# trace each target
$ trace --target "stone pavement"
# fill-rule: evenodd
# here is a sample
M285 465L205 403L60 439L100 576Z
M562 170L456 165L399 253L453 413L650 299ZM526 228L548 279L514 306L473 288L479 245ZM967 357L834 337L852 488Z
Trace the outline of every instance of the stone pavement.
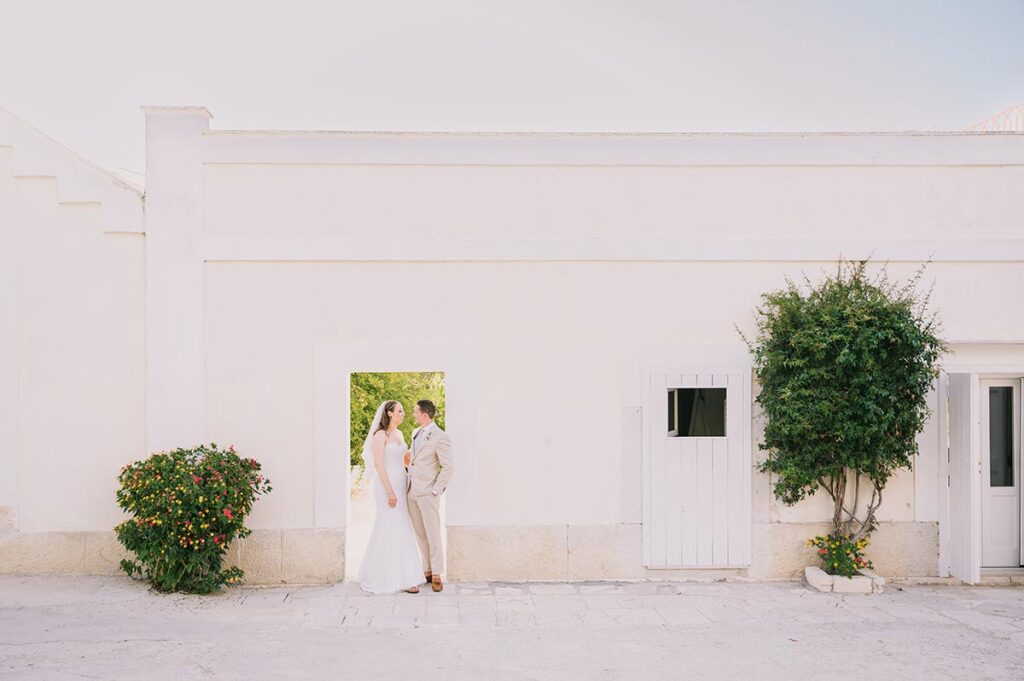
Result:
M0 577L0 679L319 679L414 680L637 679L745 679L751 681L813 679L1024 679L1024 588L888 585L883 595L845 595L811 592L797 583L681 582L510 584L453 584L440 594L368 596L352 584L231 589L213 596L160 595L125 577Z

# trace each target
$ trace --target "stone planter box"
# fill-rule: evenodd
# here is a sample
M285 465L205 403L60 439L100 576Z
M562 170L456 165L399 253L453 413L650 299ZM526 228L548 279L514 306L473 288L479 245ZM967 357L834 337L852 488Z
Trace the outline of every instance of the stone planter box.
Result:
M804 581L810 587L823 592L872 594L883 592L885 579L870 570L860 570L858 575L851 577L829 575L819 567L810 566L805 568L804 575Z

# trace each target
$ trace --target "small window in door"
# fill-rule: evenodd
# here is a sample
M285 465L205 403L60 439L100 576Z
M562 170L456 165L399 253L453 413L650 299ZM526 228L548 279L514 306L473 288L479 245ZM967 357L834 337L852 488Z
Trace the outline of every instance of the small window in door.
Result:
M1013 429L1013 388L1009 386L989 387L989 427L990 487L1013 487L1015 478L1013 466L1014 462Z
M668 390L668 437L724 437L726 433L726 388L674 388Z

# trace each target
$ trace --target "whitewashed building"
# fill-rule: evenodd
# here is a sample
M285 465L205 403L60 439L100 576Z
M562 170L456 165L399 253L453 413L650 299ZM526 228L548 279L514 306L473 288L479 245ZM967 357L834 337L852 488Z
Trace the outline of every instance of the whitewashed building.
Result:
M752 333L759 295L804 272L814 279L841 257L872 257L902 279L930 257L926 278L954 353L947 357L914 467L888 486L870 556L885 576L954 576L977 583L984 568L1021 566L1020 426L1024 331L1024 135L989 133L810 134L456 134L210 130L210 113L202 107L146 107L146 194L85 161L7 113L0 119L0 572L116 572L121 552L111 528L123 518L113 499L119 467L156 450L214 441L260 459L274 486L249 518L255 534L234 546L233 555L254 582L332 581L342 578L348 492L348 379L353 371L446 371L447 418L458 466L445 503L450 579L563 580L711 575L787 579L815 560L802 540L826 529L832 505L824 494L789 508L772 498L768 476L756 472L759 430L750 357L734 326ZM707 435L686 437L685 415L697 388L708 388Z

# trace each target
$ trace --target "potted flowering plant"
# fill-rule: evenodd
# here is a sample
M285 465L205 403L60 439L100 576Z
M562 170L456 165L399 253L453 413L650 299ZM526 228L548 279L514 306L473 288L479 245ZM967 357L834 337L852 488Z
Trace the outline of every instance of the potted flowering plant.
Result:
M873 568L872 562L865 557L864 550L869 543L868 537L864 537L854 540L850 534L837 536L831 534L816 536L806 542L808 546L816 548L818 554L822 562L823 570L830 575L837 575L845 577L852 577L862 570Z
M123 559L120 565L129 576L149 581L156 590L164 592L181 591L196 593L208 593L242 581L245 573L236 566L224 569L223 557L233 539L248 536L252 531L243 525L255 500L272 489L269 480L260 473L261 465L254 459L240 457L231 446L224 450L212 444L160 453L122 467L118 477L117 504L132 516L114 528L120 542L134 554L134 559Z

